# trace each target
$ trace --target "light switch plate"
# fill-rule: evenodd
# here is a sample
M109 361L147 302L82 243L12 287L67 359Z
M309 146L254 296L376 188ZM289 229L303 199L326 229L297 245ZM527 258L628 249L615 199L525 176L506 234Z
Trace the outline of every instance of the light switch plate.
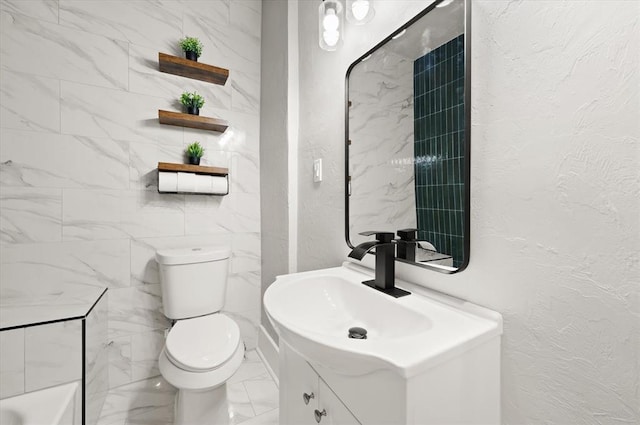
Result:
M314 182L321 182L322 180L322 159L315 159L313 163L313 176Z

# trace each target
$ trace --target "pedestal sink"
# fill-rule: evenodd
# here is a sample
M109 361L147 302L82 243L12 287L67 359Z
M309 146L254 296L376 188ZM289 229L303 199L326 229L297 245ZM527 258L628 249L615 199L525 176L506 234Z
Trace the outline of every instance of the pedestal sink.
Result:
M361 284L373 275L362 267L346 262L342 267L279 276L264 294L264 307L282 342L306 360L362 423L412 423L408 418L420 411L420 405L431 405L421 396L434 393L434 401L446 393L449 401L439 401L440 406L456 412L455 406L446 407L448 402L465 402L459 409L478 410L471 415L488 423L499 421L499 380L500 336L502 332L502 317L496 312L407 283L398 282L397 286L412 292L408 297L394 298ZM349 329L354 327L365 328L367 339L349 339ZM456 423L462 416L453 418L451 422L444 420L449 416L435 414L434 419L442 423ZM370 410L377 402L387 406L373 417ZM400 397L392 407L388 401ZM438 406L430 406L431 416ZM427 419L419 415L418 424Z

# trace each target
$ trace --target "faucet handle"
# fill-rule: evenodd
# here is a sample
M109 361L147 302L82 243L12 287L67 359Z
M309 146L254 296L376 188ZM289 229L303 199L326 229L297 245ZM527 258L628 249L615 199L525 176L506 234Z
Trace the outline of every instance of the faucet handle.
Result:
M411 242L416 240L417 230L418 229L412 228L408 228L406 229L402 229L397 231L397 235L401 238L399 239L403 241Z
M381 243L391 243L391 242L394 238L395 234L391 232L377 231L366 231L358 233L363 236L370 236L375 235L376 240L377 240Z

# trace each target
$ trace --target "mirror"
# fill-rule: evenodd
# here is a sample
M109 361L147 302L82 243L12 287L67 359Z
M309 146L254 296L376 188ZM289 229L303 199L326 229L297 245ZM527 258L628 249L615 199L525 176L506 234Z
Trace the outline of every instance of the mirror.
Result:
M419 14L349 66L346 77L347 102L346 109L346 241L351 248L371 238L358 235L365 231L387 231L397 234L397 260L448 273L464 270L469 261L470 77L470 0L437 0Z

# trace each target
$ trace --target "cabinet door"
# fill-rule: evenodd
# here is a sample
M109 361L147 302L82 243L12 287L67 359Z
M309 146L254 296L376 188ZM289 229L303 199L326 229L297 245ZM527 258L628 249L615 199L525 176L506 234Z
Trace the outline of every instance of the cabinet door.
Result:
M318 410L315 413L315 419L318 420L321 425L359 425L360 423L321 378L319 384Z
M290 349L281 338L280 345L280 374L279 378L280 410L280 425L315 425L314 412L317 407L318 395L318 376L305 360Z

